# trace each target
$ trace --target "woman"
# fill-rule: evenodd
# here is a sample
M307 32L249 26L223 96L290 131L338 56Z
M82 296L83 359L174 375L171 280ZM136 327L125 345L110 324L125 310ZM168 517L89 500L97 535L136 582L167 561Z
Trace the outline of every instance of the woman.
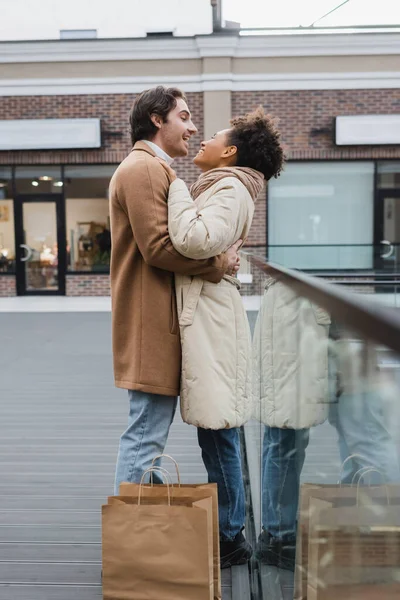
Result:
M198 426L198 437L210 482L218 483L219 501L222 568L247 561L251 555L251 548L241 533L244 521L245 504L238 428L250 418L252 410L251 345L249 325L239 292L240 285L236 278L225 275L220 284L211 284L199 278L175 275L176 293L182 348L181 411L184 422ZM203 172L189 191L184 183L171 170L171 183L168 202L169 234L175 249L183 255L193 259L210 258L222 253L240 239L245 240L249 233L254 211L254 204L264 186L264 181L278 176L282 168L284 157L277 130L273 120L259 107L256 111L231 121L231 128L219 132L210 140L202 143L194 162Z
M265 290L255 328L253 343L255 417L265 424L262 457L262 531L258 541L257 558L266 564L293 571L295 567L297 520L301 474L309 441L309 429L323 423L327 419L329 410L328 357L330 315L324 310L300 295L281 281L268 276L265 286Z

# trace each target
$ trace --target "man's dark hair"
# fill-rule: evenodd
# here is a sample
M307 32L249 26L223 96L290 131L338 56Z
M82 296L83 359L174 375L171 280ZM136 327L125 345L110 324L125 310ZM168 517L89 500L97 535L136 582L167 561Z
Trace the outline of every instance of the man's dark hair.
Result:
M276 119L266 113L261 105L256 110L243 116L231 120L231 129L229 135L229 144L237 147L237 159L236 166L249 167L257 170L264 174L266 180L279 176L284 164L285 158L284 152L280 142L280 134L277 128Z
M177 88L166 88L163 86L156 87L142 92L136 99L131 110L129 119L131 140L133 146L137 141L145 139L150 140L156 135L158 130L151 120L151 115L156 114L162 118L163 122L166 122L168 113L176 107L178 97L186 101L186 97L184 93Z

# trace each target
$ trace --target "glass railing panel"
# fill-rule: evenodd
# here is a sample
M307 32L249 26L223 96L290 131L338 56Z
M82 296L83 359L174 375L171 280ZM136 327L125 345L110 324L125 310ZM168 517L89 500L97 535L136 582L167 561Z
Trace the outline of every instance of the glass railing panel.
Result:
M372 340L368 334L368 319L363 333L354 329L343 313L334 315L299 294L283 279L271 277L253 267L251 293L243 294L252 330L253 392L253 418L245 425L246 456L251 492L251 507L248 529L255 547L256 560L252 579L260 584L260 597L329 600L339 598L396 598L400 593L400 358L393 350ZM366 296L369 292L362 288L351 293ZM369 302L382 302L377 295L370 294Z

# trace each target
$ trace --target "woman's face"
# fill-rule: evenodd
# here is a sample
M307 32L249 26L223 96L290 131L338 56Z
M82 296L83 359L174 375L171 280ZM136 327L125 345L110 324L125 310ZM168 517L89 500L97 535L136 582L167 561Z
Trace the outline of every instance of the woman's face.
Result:
M215 168L234 165L236 162L236 156L237 150L235 146L228 145L228 135L230 130L226 129L219 132L213 136L210 140L201 142L201 147L193 162L204 172Z

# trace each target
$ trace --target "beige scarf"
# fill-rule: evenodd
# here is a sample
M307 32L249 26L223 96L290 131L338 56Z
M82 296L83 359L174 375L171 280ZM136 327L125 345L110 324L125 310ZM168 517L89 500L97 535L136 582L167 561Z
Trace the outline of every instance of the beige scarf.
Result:
M264 177L262 173L254 169L245 167L224 167L222 168L215 168L202 174L191 187L190 192L194 200L196 200L198 196L218 181L227 177L235 177L241 181L248 191L254 202L263 188L264 181Z

